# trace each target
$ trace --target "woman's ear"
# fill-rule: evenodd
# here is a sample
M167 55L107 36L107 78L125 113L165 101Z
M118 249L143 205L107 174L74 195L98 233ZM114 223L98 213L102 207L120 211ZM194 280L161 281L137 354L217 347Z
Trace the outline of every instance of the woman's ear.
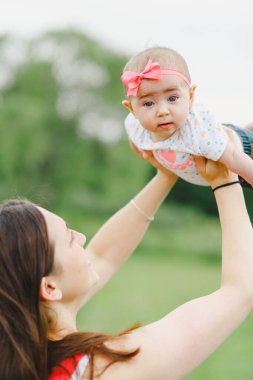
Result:
M40 298L45 301L60 301L62 298L62 294L61 289L59 289L54 281L49 276L42 278L40 288Z
M122 103L122 105L126 108L132 113L134 114L134 113L131 103L127 100L123 100Z
M191 108L193 104L194 100L195 92L197 86L196 85L192 85L189 90L190 107Z

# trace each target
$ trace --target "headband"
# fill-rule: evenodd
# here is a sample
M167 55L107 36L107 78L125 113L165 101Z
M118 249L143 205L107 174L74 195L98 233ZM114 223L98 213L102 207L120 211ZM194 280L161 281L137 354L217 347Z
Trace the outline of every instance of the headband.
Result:
M159 64L156 62L152 62L152 59L149 59L147 64L144 69L141 73L137 73L133 71L125 71L121 77L121 81L125 86L127 90L126 96L130 97L131 95L136 96L137 93L142 80L145 79L159 80L162 75L174 75L179 77L184 80L184 82L190 87L190 81L188 77L179 71L174 69L161 69Z

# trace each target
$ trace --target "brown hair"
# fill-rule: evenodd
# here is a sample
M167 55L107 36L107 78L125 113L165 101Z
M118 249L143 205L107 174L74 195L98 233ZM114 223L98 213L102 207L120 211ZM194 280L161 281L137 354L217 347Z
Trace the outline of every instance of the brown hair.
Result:
M190 79L190 75L188 67L186 62L184 58L176 51L172 49L165 47L153 47L140 52L131 58L130 59L125 66L123 71L131 70L139 73L143 71L149 59L152 59L153 62L158 62L162 69L174 68L180 71L184 74Z
M49 341L47 337L49 328L47 319L46 308L42 306L39 295L41 279L52 271L54 266L54 255L53 248L49 243L46 223L42 214L34 204L25 200L11 200L0 204L0 349L1 355L0 378L5 379L34 380L46 379L53 367L59 365L62 360L73 356L79 353L87 353L90 358L90 379L93 380L94 355L99 354L108 358L108 366L118 361L125 361L136 355L139 350L129 351L120 351L109 349L104 343L108 340L127 332L112 336L92 333L76 333L68 335L59 341Z

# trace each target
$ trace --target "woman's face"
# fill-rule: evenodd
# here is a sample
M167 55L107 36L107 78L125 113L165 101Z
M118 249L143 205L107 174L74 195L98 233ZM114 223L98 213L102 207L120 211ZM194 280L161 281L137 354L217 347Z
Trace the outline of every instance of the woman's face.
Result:
M54 248L54 266L53 273L51 275L62 293L62 298L63 302L69 302L81 300L98 281L98 275L93 268L87 257L86 252L83 247L87 238L83 234L68 228L65 221L56 215L42 208L40 208L46 222L48 231L49 239Z

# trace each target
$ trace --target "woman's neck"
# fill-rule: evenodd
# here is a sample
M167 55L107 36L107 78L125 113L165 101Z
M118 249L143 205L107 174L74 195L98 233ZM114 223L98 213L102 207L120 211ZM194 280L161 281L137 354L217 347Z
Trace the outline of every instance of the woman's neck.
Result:
M55 304L51 306L49 314L49 326L48 339L53 340L60 340L65 336L72 333L77 331L76 321L76 317L77 313L68 305L64 305L59 303Z

